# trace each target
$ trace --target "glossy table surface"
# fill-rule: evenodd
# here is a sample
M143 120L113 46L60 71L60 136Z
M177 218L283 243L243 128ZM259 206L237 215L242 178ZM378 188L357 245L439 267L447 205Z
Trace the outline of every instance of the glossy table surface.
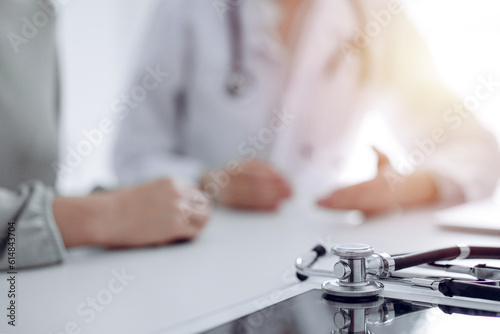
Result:
M209 225L195 242L170 246L127 250L108 250L81 248L71 250L64 264L45 268L21 271L17 274L17 314L16 327L8 326L4 315L0 324L0 333L149 333L263 294L296 281L293 265L295 258L319 242L330 245L343 242L360 242L370 244L376 251L397 253L449 246L459 243L487 245L497 245L499 239L496 235L474 234L445 230L436 226L436 210L427 209L372 218L360 225L352 222L357 216L352 213L326 211L296 200L288 203L277 213L249 213L216 208ZM6 278L0 281L0 305L4 310L8 304Z

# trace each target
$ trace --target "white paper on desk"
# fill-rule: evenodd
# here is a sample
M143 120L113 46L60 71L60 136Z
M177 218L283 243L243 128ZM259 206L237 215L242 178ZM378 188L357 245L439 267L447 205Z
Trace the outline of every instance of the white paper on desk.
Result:
M500 205L491 199L473 202L462 205L444 210L436 214L438 226L448 229L464 230L470 232L500 234Z

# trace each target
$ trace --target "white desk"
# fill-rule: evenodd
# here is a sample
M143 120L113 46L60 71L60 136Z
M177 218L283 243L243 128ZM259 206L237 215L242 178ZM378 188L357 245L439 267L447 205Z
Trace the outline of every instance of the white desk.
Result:
M75 322L82 333L148 333L265 293L294 281L293 263L296 257L320 241L331 243L340 242L362 242L370 244L378 251L391 252L401 252L448 246L458 243L479 244L498 244L498 236L476 235L446 231L433 226L431 210L412 212L403 216L379 217L359 226L350 226L337 222L339 216L333 213L289 203L277 214L245 213L220 209L215 210L212 220L198 240L192 243L167 247L114 251L79 249L71 251L68 259L63 265L18 272L17 327L7 326L5 315L0 315L0 333L34 333L41 334L72 333L64 329L68 323ZM119 293L112 295L112 301L87 324L88 315L82 316L77 313L78 305L86 302L88 297L107 296L102 290L108 289L108 284L113 277L112 270L121 271L123 267L127 274L136 277ZM7 307L7 290L6 279L0 279L0 310Z

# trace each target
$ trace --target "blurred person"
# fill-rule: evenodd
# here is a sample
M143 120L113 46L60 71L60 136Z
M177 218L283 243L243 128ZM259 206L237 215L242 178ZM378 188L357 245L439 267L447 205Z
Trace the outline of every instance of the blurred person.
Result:
M163 176L195 182L220 204L239 209L274 210L292 195L292 183L316 189L316 194L330 186L330 194L317 201L320 206L336 209L357 209L369 214L384 212L395 206L406 208L434 204L455 204L489 195L495 187L500 171L500 157L495 138L480 126L463 102L445 87L439 77L427 47L403 12L401 1L373 0L257 0L253 1L223 0L214 1L185 0L164 2L159 9L139 67L141 71L149 66L168 73L167 84L149 89L135 106L125 100L117 102L115 111L123 120L114 155L114 168L122 184L132 184ZM395 134L408 153L394 170L385 154L378 151L378 174L370 181L333 191L334 180L352 149L352 143L365 113L378 103L384 105L384 113ZM499 86L489 77L480 82L483 95ZM140 95L132 90L131 99Z
M52 166L57 160L57 149L58 87L55 18L44 11L55 7L42 8L36 1L19 1L10 0L0 2L0 225L1 238L0 243L0 270L53 264L63 260L67 248L84 245L92 245L108 247L130 247L154 245L196 238L209 216L208 201L198 190L168 179L157 180L140 186L79 197L58 197L53 188L56 178L56 172Z

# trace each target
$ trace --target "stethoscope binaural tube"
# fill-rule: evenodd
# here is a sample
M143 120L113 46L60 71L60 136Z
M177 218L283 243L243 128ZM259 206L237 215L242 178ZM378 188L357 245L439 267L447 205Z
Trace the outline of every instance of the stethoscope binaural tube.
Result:
M239 97L243 95L247 92L249 83L249 77L244 65L243 35L241 17L240 7L242 4L240 0L231 0L228 18L229 42L231 57L230 71L226 78L226 90L228 94L233 97Z

